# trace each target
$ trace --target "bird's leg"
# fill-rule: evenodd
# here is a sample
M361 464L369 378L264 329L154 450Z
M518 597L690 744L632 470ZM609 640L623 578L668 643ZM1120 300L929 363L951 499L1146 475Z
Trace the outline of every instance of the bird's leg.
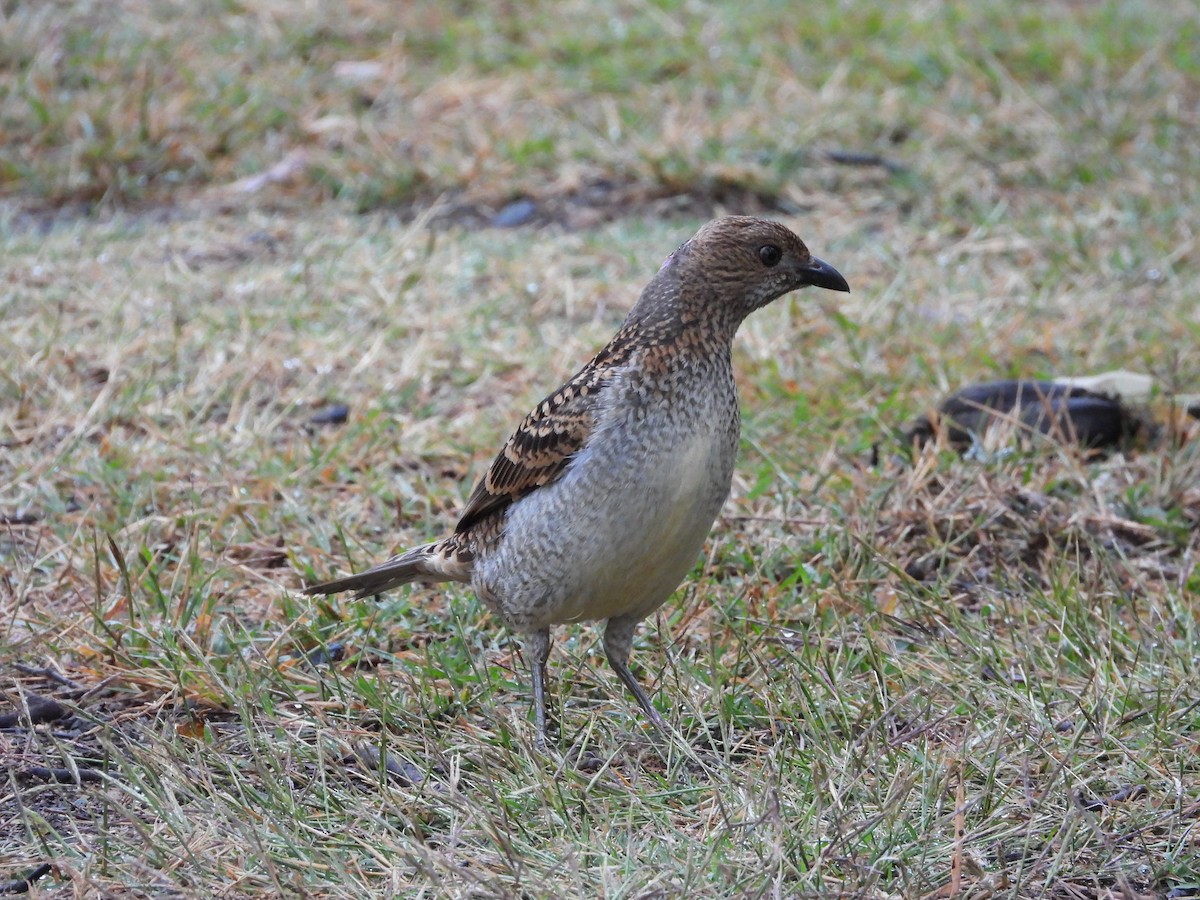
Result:
M546 745L546 709L545 688L546 670L550 646L549 628L544 628L539 631L530 632L525 635L525 646L530 656L535 720L537 732L537 745L540 750Z
M609 664L634 696L650 720L663 735L667 733L665 722L631 672L628 663L632 647L633 636L640 619L635 617L615 617L608 620L603 639L604 648Z

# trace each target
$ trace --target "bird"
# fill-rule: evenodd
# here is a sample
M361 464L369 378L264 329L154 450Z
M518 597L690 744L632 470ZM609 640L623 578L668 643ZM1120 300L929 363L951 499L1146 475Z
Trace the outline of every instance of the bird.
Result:
M748 314L795 290L811 287L849 293L848 281L831 265L812 255L802 240L783 224L743 215L711 220L666 258L607 345L524 417L474 488L452 533L358 573L302 589L309 596L354 591L356 601L409 583L468 582L482 603L523 641L529 659L537 745L546 746L546 680L551 625L604 620L603 646L608 662L655 728L666 735L665 722L628 665L637 625L667 601L698 561L705 541L730 491L740 437L740 411L732 364L732 341Z

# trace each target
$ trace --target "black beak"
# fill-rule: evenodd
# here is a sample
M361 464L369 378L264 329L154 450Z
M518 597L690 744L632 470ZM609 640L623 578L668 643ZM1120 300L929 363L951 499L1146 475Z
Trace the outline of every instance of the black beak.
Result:
M801 267L800 271L806 282L810 285L840 292L851 292L846 280L834 267L820 259L813 257L808 265Z

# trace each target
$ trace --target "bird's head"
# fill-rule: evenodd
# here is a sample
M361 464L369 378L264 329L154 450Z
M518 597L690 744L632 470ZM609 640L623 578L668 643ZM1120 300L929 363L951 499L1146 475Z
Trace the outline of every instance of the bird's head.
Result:
M812 255L795 233L778 223L750 217L727 217L711 221L667 258L657 275L649 282L626 320L626 325L658 340L673 340L683 334L728 345L746 315L788 293L811 285L848 293L848 283L836 269Z
M684 283L694 278L709 285L721 299L736 305L743 316L792 291L810 286L849 293L849 287L844 277L831 265L813 256L803 242L789 229L778 223L751 217L732 216L714 220L703 227L676 253L684 264Z

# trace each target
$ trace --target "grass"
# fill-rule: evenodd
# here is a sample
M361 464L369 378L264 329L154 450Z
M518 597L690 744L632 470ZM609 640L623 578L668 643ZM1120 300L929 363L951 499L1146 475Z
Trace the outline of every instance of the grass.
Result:
M1131 369L1152 373L1165 394L1197 391L1196 205L1197 27L1186 3L889 6L763 4L736 14L717 4L436 4L130 3L17 4L0 22L0 238L6 263L0 291L0 634L0 881L50 865L34 895L209 896L545 896L1184 897L1200 892L1200 618L1200 444L1186 436L1090 461L1065 448L1005 446L969 460L936 446L910 457L892 431L967 381ZM301 598L298 587L445 531L515 418L605 341L660 260L712 214L749 210L784 219L851 280L848 298L796 294L749 319L736 348L745 437L733 494L693 576L639 634L634 661L678 737L658 747L605 664L594 627L559 629L550 669L558 747L534 752L524 660L467 590L414 589L373 604ZM530 200L528 228L485 227L514 199ZM315 413L347 404L344 424L314 424Z

